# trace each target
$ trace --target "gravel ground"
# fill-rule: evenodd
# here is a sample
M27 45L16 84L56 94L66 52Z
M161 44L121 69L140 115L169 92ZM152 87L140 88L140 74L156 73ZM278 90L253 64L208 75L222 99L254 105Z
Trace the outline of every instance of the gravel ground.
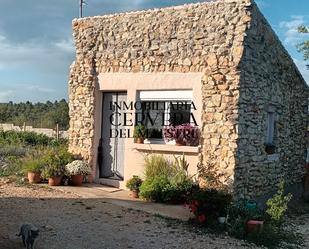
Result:
M259 247L228 237L197 233L191 228L175 221L171 221L133 210L124 208L107 203L99 199L81 199L77 196L42 187L35 187L17 186L0 178L0 249L14 249L23 248L21 241L16 235L22 223L33 223L40 229L40 235L36 242L35 249L105 249L109 248L116 249L135 248L139 249L162 248L192 248L196 249L203 248L211 249L253 248Z

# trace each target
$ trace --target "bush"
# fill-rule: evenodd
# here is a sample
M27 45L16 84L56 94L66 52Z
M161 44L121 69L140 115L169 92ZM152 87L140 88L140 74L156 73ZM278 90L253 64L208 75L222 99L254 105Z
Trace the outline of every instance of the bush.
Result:
M168 191L169 183L167 177L163 176L155 176L157 177L150 178L145 180L140 187L140 191L139 195L144 199L158 202L165 202L166 200L166 192Z
M145 174L145 179L150 179L159 176L164 176L168 178L169 176L173 175L174 171L173 170L172 163L163 157L163 155L150 155L152 156L147 156L145 159L145 169L144 176Z
M142 183L142 179L138 176L134 175L132 178L127 181L126 186L126 187L132 191L139 191L139 189Z
M179 203L184 203L193 186L193 181L188 175L187 170L189 165L186 160L184 156L180 159L176 157L174 163L166 159L161 155L153 155L146 158L145 163L145 180L142 184L140 188L140 196L145 199L154 201L158 202Z
M282 180L278 185L278 190L276 194L266 202L266 204L268 208L266 212L270 217L272 223L273 221L274 225L279 226L283 223L283 219L286 212L288 208L288 204L292 198L292 194L290 194L284 195L284 180Z
M52 177L63 176L65 173L65 166L63 165L47 164L43 169L41 175L43 179L47 179Z
M62 147L56 148L48 150L46 154L43 159L46 165L42 171L42 176L44 179L56 176L61 176L65 174L65 165L66 165L74 160L74 156L70 153L68 152L66 147L64 146Z
M231 194L227 193L228 192L221 191L214 189L201 189L197 186L192 192L189 198L188 203L190 210L195 216L198 222L204 224L207 222L212 222L216 221L218 217L227 215L228 209L231 203L232 198Z
M45 162L44 161L39 159L34 159L36 160L31 160L26 162L23 166L23 170L25 173L30 172L38 172L38 173L42 171L45 165Z
M4 146L5 145L10 145L31 146L57 146L61 145L66 144L67 140L65 139L61 139L58 141L54 138L49 137L43 134L39 134L32 132L26 132L10 131L6 131L0 130L0 144Z

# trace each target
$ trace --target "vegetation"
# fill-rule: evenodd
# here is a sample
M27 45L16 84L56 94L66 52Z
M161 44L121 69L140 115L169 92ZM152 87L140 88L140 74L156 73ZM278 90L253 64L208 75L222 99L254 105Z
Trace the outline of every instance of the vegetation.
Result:
M70 176L77 175L88 175L91 173L91 169L89 165L85 162L81 160L75 160L69 163L65 166L66 175Z
M179 203L184 203L186 199L192 188L193 184L192 178L187 173L188 164L183 155L182 159L176 158L174 162L170 161L166 159L161 155L151 155L145 159L145 180L142 184L140 188L140 196L145 199L154 201L158 202Z
M29 168L29 169L38 167L42 164L46 165L46 155L48 155L54 150L67 151L67 145L66 140L57 141L44 135L28 132L4 131L0 131L0 176L8 176L12 175L23 176L25 171Z
M304 60L309 60L309 40L306 40L304 41L297 46L299 52L303 53L304 57ZM298 27L298 32L300 33L304 33L308 34L309 32L309 28L305 26L304 27L303 25ZM307 66L308 70L309 68L309 63Z
M134 128L134 132L133 137L136 138L146 138L146 129L144 125L142 124L137 124Z
M139 189L142 183L142 179L138 176L134 175L132 178L127 181L126 186L126 187L132 191L139 191Z
M66 142L67 141L62 139L58 141L57 142L55 138L51 138L45 135L32 132L26 132L6 131L0 130L0 145L5 148L8 146L18 147L19 146L33 146L31 147L40 146L57 146L61 144L65 144Z
M270 199L268 200L266 204L269 208L265 212L270 216L271 220L276 226L280 226L283 222L283 220L284 216L288 209L288 204L292 198L292 194L290 194L284 195L284 180L281 180L279 184L277 193Z
M33 104L29 101L25 103L15 103L11 102L7 103L0 103L0 123L12 123L18 126L23 126L24 124L39 128L49 128L54 129L57 123L59 124L59 128L64 130L68 129L69 120L68 109L68 103L63 99L60 101L56 101L53 103L49 101L45 103L39 103Z
M232 200L232 196L228 193L223 191L219 191L215 189L203 189L196 187L192 192L188 199L188 205L191 211L195 216L197 221L201 224L213 223L216 222L218 217L226 217L228 210Z
M45 166L45 162L43 160L39 159L34 159L32 160L26 161L23 165L23 170L25 173L29 172L33 172L40 173L44 167Z

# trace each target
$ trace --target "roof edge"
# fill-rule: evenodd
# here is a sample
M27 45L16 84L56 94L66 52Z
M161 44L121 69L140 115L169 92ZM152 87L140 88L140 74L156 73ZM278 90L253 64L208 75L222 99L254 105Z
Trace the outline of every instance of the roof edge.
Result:
M74 18L71 23L86 21L96 19L106 19L123 16L130 16L142 14L153 13L168 10L179 10L187 8L195 8L201 6L213 5L215 4L224 3L228 4L235 3L242 3L246 6L248 6L252 5L253 0L207 0L204 2L193 3L178 5L172 6L159 8L145 9L135 11L119 12L97 16L93 16L78 18Z

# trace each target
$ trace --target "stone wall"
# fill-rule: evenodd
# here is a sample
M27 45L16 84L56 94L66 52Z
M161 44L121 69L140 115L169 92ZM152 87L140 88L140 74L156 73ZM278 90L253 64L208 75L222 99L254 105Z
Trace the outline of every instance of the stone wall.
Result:
M237 154L235 180L235 187L238 196L248 198L268 195L274 192L280 179L285 179L288 185L301 185L304 170L306 150L306 142L305 135L307 124L308 102L308 87L290 57L265 19L254 4L251 11L252 19L245 41L244 53L240 67L241 72L240 83L239 112L240 119L238 129ZM272 105L276 108L277 122L276 120L275 139L276 151L274 155L267 155L265 151L265 136L267 124L267 105Z
M73 21L74 36L76 47L76 60L71 69L69 85L70 89L70 148L72 152L82 155L91 162L93 161L94 127L94 98L96 83L96 74L107 72L128 72L132 73L141 72L203 72L205 76L201 80L201 89L203 93L203 135L201 159L204 163L210 158L215 157L217 166L226 171L229 177L233 179L233 171L235 163L234 154L237 136L235 128L237 116L237 111L239 71L237 67L242 56L244 35L247 25L250 20L247 8L250 4L249 0L235 1L226 0L200 4L194 4L176 7L79 19Z
M273 189L280 175L290 175L289 183L296 182L301 179L305 144L303 137L305 129L305 101L307 88L295 66L275 35L251 0L219 0L219 1L175 7L78 19L73 21L74 38L76 46L76 59L71 68L69 84L70 130L69 134L70 150L76 154L80 154L95 166L94 153L96 144L94 131L99 130L94 121L96 102L95 96L98 85L98 74L102 73L173 72L187 73L192 72L202 72L201 85L203 106L202 115L202 140L200 158L202 164L214 163L218 169L227 174L221 181L234 183L235 195L239 198L252 196L256 193L261 195ZM280 113L278 125L278 150L280 161L270 162L264 151L265 115L264 108L270 101L276 104Z

